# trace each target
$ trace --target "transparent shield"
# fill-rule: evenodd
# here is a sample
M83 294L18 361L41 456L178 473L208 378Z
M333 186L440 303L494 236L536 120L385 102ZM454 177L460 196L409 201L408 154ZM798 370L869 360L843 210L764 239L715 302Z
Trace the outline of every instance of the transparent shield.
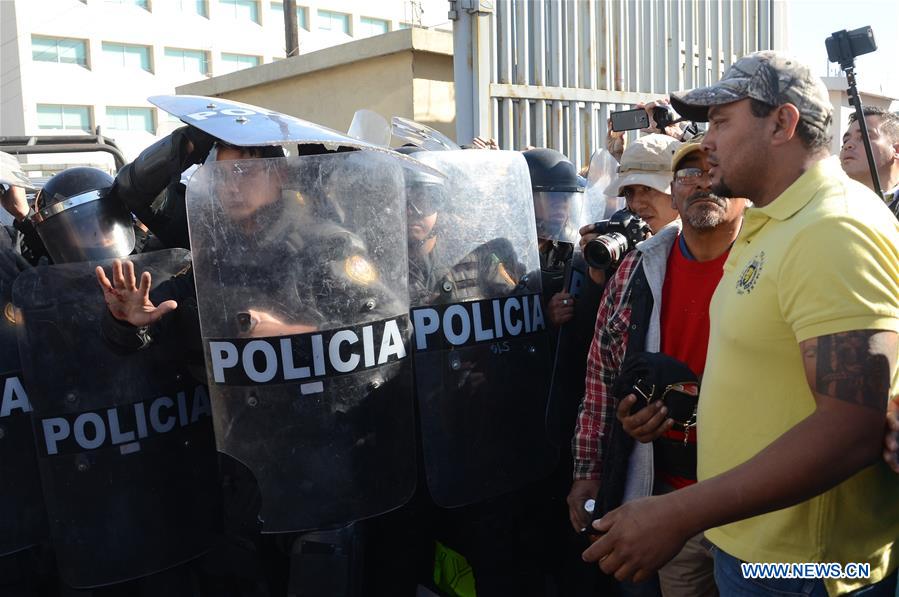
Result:
M549 342L542 305L536 230L528 169L521 153L502 151L447 151L419 153L422 161L446 174L444 197L434 209L430 240L410 242L410 282L416 386L421 422L425 468L429 491L437 504L448 507L467 505L517 489L548 474L555 462L556 453L547 442L544 421L550 369ZM410 241L419 235L410 208ZM418 199L410 194L410 203Z
M390 143L391 135L391 128L386 119L376 112L365 109L360 109L355 112L347 134L351 137L375 145L387 147Z
M428 126L402 117L394 116L392 119L392 134L401 140L430 151L449 150L459 150L460 146L442 133Z
M219 449L243 463L256 476L262 495L263 532L284 532L316 528L377 515L403 504L415 488L415 451L410 362L407 358L408 307L403 160L366 151L325 155L212 163L201 167L190 180L186 198L200 317Z
M611 197L604 194L606 188L610 185L617 175L618 162L606 149L600 149L592 155L587 177L587 185L585 193L585 204L583 225L608 218L617 211L623 208L625 204L623 197Z

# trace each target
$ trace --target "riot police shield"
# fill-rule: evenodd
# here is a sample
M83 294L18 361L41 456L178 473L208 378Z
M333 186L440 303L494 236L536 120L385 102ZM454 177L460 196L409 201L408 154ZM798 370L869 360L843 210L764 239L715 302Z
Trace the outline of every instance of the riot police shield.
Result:
M324 144L327 148L347 147L387 151L387 149L347 135L321 125L261 107L222 98L188 95L160 95L147 98L149 102L186 123L230 144L241 147L282 144L291 142Z
M402 161L374 152L347 152L327 155L210 163L195 172L188 187L187 204L200 319L219 449L246 465L256 477L261 493L262 532L291 532L334 525L384 513L405 503L415 490L416 470L411 365L407 356L408 304Z
M565 268L563 288L575 301L573 318L559 327L556 339L556 346L549 403L547 410L547 427L554 442L566 451L573 435L580 403L583 396L587 354L594 331L596 315L604 286L595 284L588 276L588 269L581 246L575 241L575 250ZM587 185L584 195L584 204L577 227L580 228L607 218L618 209L619 200L623 208L623 199L605 196L604 192L616 175L618 163L607 150L601 149L593 153L587 176Z
M147 576L195 558L213 546L221 524L220 488L208 393L205 386L193 381L172 357L172 347L160 342L132 354L111 348L101 331L102 318L109 316L93 268L102 264L109 276L111 261L44 266L21 273L16 281L12 294L22 319L17 331L24 378L32 402L35 439L52 544L62 580L74 588L91 588ZM130 256L137 270L151 272L154 288L188 268L190 255L181 249Z
M541 299L540 268L530 181L526 162L518 151L440 151L415 154L425 163L446 174L444 198L426 210L413 208L418 201L414 187L409 187L410 287L413 298L412 312L414 361L426 476L431 496L438 505L451 507L467 505L520 488L547 475L556 461L556 450L547 442L544 419L550 372L550 349ZM431 233L423 234L422 227L430 227Z
M593 153L587 175L587 183L585 191L585 210L587 214L592 214L592 220L589 216L584 223L590 223L608 218L614 213L626 206L623 197L617 197L613 192L611 196L606 193L617 176L618 162L606 149L600 149Z
M458 145L442 133L426 125L404 118L395 115L392 119L391 131L393 136L401 140L430 151L447 150L457 150L461 148Z
M16 256L10 248L3 247L0 251L0 304L3 310L0 320L0 378L4 387L0 404L0 476L4 481L0 494L0 509L7 514L0 519L0 556L8 555L35 545L46 538L47 530L31 420L32 407L22 379L16 332L16 316L12 301L12 286L19 272Z
M374 145L386 147L390 145L391 135L391 129L390 125L383 116L374 111L365 109L360 109L355 112L347 133L347 135L355 139L361 140Z

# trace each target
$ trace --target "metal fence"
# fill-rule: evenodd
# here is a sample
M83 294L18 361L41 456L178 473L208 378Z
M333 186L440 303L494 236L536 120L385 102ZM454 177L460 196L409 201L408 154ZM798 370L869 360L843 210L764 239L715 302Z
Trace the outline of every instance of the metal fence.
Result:
M495 137L502 149L520 149L528 145L551 147L564 153L579 167L587 161L594 150L604 145L608 113L679 90L713 83L735 59L749 52L772 47L773 0L496 0L450 0L450 17L454 19L455 71L457 101L457 136L462 143L477 135Z

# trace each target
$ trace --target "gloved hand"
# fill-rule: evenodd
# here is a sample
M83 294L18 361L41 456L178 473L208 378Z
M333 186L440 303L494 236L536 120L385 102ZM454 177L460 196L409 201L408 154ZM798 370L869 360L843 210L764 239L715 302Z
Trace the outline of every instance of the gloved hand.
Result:
M180 131L186 141L185 150L187 164L199 164L204 162L217 139L198 128L188 125L176 130L176 133Z

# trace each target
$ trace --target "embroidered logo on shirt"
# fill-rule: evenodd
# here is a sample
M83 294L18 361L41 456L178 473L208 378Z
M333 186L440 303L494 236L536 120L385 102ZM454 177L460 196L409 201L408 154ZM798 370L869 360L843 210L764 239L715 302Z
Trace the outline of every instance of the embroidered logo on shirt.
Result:
M746 267L741 274L737 282L736 286L738 294L747 294L751 292L756 284L764 266L765 258L765 254L763 250L762 252L755 256Z

